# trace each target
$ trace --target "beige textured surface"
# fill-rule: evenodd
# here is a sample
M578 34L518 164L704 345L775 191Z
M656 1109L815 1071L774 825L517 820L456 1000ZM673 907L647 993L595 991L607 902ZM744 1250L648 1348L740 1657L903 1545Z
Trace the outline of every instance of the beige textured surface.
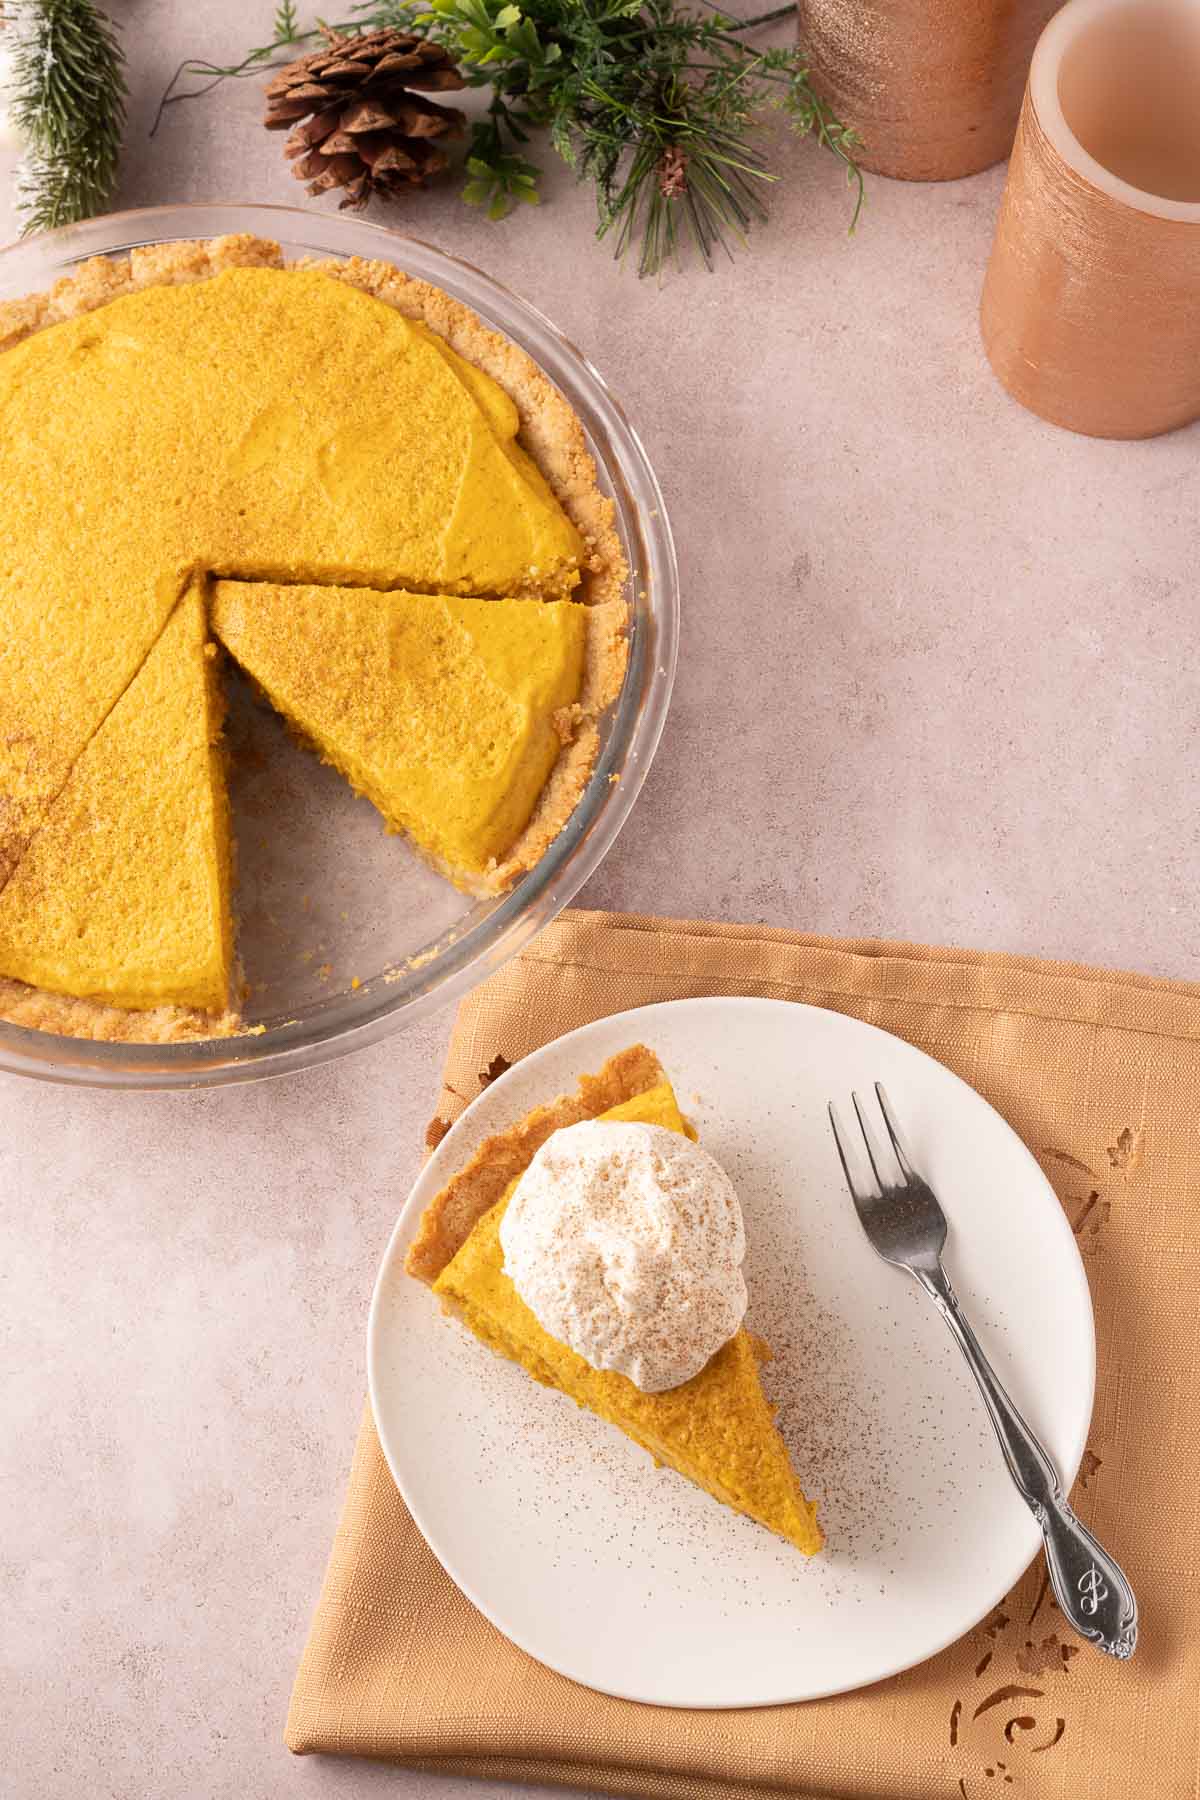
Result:
M643 799L584 901L862 936L894 935L1200 977L1193 908L1200 860L1195 795L1195 431L1128 446L1070 438L1011 402L986 368L975 316L1004 171L934 189L875 181L857 238L845 239L845 191L815 153L780 145L789 178L773 195L774 220L735 267L641 287L591 244L588 198L556 174L545 206L494 228L445 192L392 217L522 290L584 348L626 404L662 477L680 544L686 608L683 659L668 731ZM9 1334L0 1407L5 1800L65 1800L98 1783L123 1800L467 1799L477 1788L385 1768L289 1758L280 1741L288 1694L342 1498L362 1396L365 1310L375 1266L417 1164L449 1027L444 1017L346 1063L280 1084L195 1096L77 1094L0 1080L0 1315ZM173 113L152 147L144 138L150 101L184 52L237 56L270 15L267 1L145 8L120 0L137 94L122 204L220 197L294 202L298 195L248 83Z

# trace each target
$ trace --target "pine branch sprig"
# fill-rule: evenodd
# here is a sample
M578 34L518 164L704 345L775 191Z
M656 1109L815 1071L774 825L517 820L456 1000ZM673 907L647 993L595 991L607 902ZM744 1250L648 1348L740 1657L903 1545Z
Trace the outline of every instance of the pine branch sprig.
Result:
M821 99L798 48L757 49L747 38L756 28L795 15L791 3L743 21L705 0L699 12L676 0L350 0L351 20L331 28L340 33L397 28L427 36L453 57L468 87L490 90L486 112L472 124L463 197L495 219L539 198L539 169L523 152L533 135L546 132L553 150L595 191L598 238L611 240L619 258L636 250L639 274L657 274L692 246L706 265L743 242L750 227L766 217L765 189L778 179L754 139L768 111L777 110L800 137L809 137L841 162L854 196L851 231L863 204L863 177L855 159L857 140ZM299 30L294 3L277 9L274 40L227 68L195 60L180 66L160 105L156 127L166 106L206 91L221 80L260 72L321 29ZM180 83L198 75L206 85L188 90Z
M522 138L513 121L549 128L553 147L596 192L598 237L611 237L618 257L638 244L638 273L657 274L668 262L680 262L689 241L706 265L744 241L750 226L766 217L763 189L777 179L752 139L767 109L778 109L799 136L809 136L841 160L854 193L852 230L862 207L864 181L853 156L857 140L820 98L797 48L755 49L745 34L795 12L791 5L742 21L710 5L702 14L682 9L676 0L470 0L384 0L381 11L430 35L456 57L468 84L492 88L488 118L472 146L471 193L483 193L491 173L491 216L500 216L515 200L536 197L536 188L509 189L506 162ZM523 176L537 175L525 158L517 158Z
M274 19L274 35L276 44L283 45L295 44L300 38L298 9L294 0L282 0L277 7Z
M23 235L91 217L106 206L115 184L125 120L127 91L123 72L124 58L111 20L88 0L19 0L5 8L5 34L11 40L13 73L10 112L26 150L16 178L17 207Z

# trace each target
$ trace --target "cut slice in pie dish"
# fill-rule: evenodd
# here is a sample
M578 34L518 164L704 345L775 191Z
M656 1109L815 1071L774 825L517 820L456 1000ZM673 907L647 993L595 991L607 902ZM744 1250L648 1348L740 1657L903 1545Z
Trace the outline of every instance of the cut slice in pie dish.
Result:
M184 596L136 676L84 750L0 898L0 974L56 994L90 998L112 1007L201 1009L220 1016L229 1004L232 940L228 819L219 738L223 707L216 674L218 651L208 640L203 593L196 587Z
M214 584L212 626L230 654L301 737L375 805L391 830L406 833L432 864L469 892L499 891L534 864L571 814L596 758L598 714L617 696L625 668L624 605L588 606L567 600L485 599L222 581Z
M615 1370L598 1370L543 1329L505 1273L499 1226L513 1189L539 1149L556 1130L592 1118L640 1121L691 1135L666 1074L651 1051L637 1045L608 1061L597 1074L583 1077L577 1094L557 1098L485 1143L427 1207L405 1262L409 1273L431 1285L445 1307L493 1351L520 1365L536 1381L557 1389L625 1432L638 1445L723 1503L757 1521L809 1556L823 1544L814 1504L805 1498L762 1386L759 1370L770 1351L749 1332L741 1328L690 1381L662 1392L647 1393Z

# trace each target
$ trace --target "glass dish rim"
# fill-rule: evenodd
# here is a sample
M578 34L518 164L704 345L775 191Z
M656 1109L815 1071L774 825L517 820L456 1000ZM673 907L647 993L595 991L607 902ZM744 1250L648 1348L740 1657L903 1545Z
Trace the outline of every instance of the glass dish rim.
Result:
M0 277L8 296L44 288L90 255L119 256L141 245L245 233L281 239L287 255L376 256L452 294L533 357L579 415L615 499L631 553L632 617L630 664L608 737L585 793L569 822L536 866L489 915L438 949L423 966L340 995L259 1035L158 1044L95 1042L0 1021L0 1072L63 1084L124 1089L209 1087L269 1078L325 1063L366 1047L455 1000L521 950L566 906L604 858L632 809L661 738L676 667L680 608L678 568L663 496L649 459L623 407L590 361L535 305L471 263L422 239L367 221L271 203L200 201L125 210L0 247Z

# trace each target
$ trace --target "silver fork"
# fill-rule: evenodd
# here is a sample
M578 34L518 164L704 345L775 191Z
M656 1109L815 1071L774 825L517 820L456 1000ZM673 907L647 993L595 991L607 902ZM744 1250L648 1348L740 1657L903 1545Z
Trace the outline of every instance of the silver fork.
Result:
M1075 1515L1066 1500L1053 1464L995 1374L963 1313L940 1259L947 1234L946 1216L927 1182L918 1174L905 1147L882 1084L874 1084L897 1173L888 1180L857 1092L852 1097L874 1180L874 1191L853 1177L846 1141L832 1102L829 1106L830 1120L850 1194L869 1242L882 1259L909 1272L934 1302L945 1319L977 1381L1012 1478L1042 1530L1051 1583L1061 1611L1074 1630L1108 1654L1127 1660L1134 1652L1138 1628L1136 1598L1124 1573Z

